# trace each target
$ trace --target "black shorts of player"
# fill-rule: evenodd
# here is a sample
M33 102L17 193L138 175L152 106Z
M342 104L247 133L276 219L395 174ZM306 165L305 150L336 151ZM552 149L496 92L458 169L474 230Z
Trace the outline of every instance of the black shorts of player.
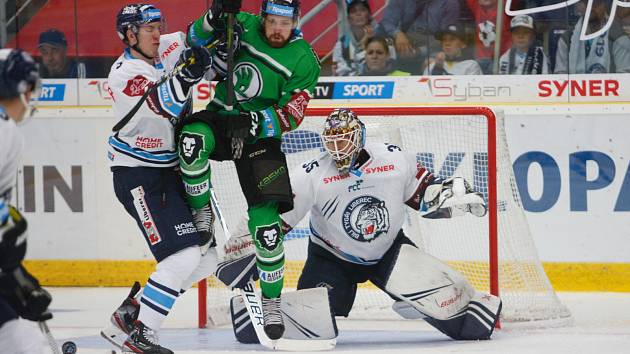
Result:
M134 219L141 230L152 253L158 262L171 255L181 250L199 244L199 236L193 222L190 210L184 199L184 192L183 183L177 171L173 168L131 167L112 167L115 194L125 209Z
M369 280L380 289L383 290L401 245L406 244L414 244L404 234L402 230L400 230L393 244L378 263L371 265L362 265L342 260L320 246L309 240L307 260L298 282L297 289L302 289L318 287L324 287L328 288L330 303L335 315L347 317L353 305L357 290L357 284L365 282Z
M281 141L274 138L263 138L244 145L241 157L234 161L241 188L249 207L266 202L278 202L279 213L283 213L293 209L293 198L286 160L285 156L281 149ZM219 117L216 112L206 111L200 111L186 118L186 124L198 121L208 124L214 133L215 141L215 150L209 155L210 160L221 161L233 160L231 148L231 138L226 136L226 129L225 118Z

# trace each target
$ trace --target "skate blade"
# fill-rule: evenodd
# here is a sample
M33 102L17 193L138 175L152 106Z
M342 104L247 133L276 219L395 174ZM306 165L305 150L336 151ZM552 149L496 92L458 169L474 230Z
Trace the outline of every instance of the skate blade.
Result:
M123 351L123 344L127 337L127 334L126 334L118 328L113 325L100 331L101 336L106 340L119 349Z

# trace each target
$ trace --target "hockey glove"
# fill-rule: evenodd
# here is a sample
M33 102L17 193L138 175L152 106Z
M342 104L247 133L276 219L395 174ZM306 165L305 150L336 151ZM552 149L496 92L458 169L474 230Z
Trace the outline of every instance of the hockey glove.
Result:
M218 115L224 118L225 129L227 137L231 138L232 151L234 159L238 159L241 157L243 146L246 140L257 136L259 131L259 120L257 112L242 112L235 109L231 111L219 111Z
M193 84L199 81L203 77L205 73L212 65L212 59L211 54L208 48L201 46L193 46L186 49L181 53L178 64L185 63L185 65L178 74L181 79L189 84Z
M222 2L223 11L226 13L231 13L235 14L239 12L240 12L241 4L241 0L220 0ZM219 0L215 0L215 1L219 1Z
M44 289L40 287L39 282L21 265L9 273L3 272L0 276L0 294L12 307L17 312L20 317L33 321L45 321L52 318L52 314L47 311L48 307L52 300L50 293Z
M463 177L454 177L441 181L437 179L433 182L439 182L429 185L426 189L424 195L423 202L427 209L427 214L422 216L426 218L449 218L455 216L460 216L468 212L478 217L484 216L487 211L487 207L482 195L474 191L468 182Z
M227 13L231 13L235 14L240 12L241 4L241 0L214 0L209 11L206 13L205 22L210 27L205 30L214 31L225 32L226 27L226 23L225 19L223 15Z
M8 218L4 224L0 226L0 273L11 271L19 266L25 255L26 251L26 238L27 222L15 207L9 206L8 209Z
M216 72L221 78L226 77L227 73L227 62L228 54L227 41L224 37L223 40L217 45L213 59L213 68ZM234 36L233 47L232 51L234 55L237 53L240 48L240 40L243 30L242 26L237 22L234 26Z

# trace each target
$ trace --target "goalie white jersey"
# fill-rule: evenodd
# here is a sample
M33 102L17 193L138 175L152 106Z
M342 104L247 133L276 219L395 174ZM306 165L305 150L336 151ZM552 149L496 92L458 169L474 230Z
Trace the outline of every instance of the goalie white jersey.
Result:
M134 167L139 166L162 167L175 166L179 163L174 138L174 127L180 115L187 105L187 94L177 77L173 77L158 88L142 105L131 120L118 132L111 135L109 139L108 158L111 166L123 166ZM114 102L113 108L117 121L123 118L135 105L147 89L164 75L174 69L181 53L185 48L185 35L181 31L161 36L158 50L159 58L153 66L140 59L133 58L127 48L112 66L108 79L109 92Z
M293 228L310 210L311 241L326 249L340 258L350 262L369 265L378 262L393 243L404 222L406 205L418 208L420 195L433 178L431 173L419 164L414 155L403 152L395 145L383 143L367 143L364 148L370 158L347 176L341 176L332 158L326 153L315 159L299 165L291 171L290 175L294 198L294 209L282 215L282 219Z

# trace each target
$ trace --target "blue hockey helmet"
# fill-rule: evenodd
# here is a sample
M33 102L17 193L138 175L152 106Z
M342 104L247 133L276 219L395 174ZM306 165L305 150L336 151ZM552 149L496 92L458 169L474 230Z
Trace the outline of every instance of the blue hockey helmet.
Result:
M41 84L38 65L29 54L20 49L0 49L0 99L5 99L18 97L30 91L38 91Z
M155 22L162 22L163 18L160 10L153 5L149 4L143 4L130 4L123 7L116 16L116 30L121 40L127 42L126 33L130 27L134 33L138 33L139 27L142 25Z
M269 14L282 16L287 17L291 17L296 23L299 19L300 13L300 0L263 0L261 7L261 15L264 16Z

